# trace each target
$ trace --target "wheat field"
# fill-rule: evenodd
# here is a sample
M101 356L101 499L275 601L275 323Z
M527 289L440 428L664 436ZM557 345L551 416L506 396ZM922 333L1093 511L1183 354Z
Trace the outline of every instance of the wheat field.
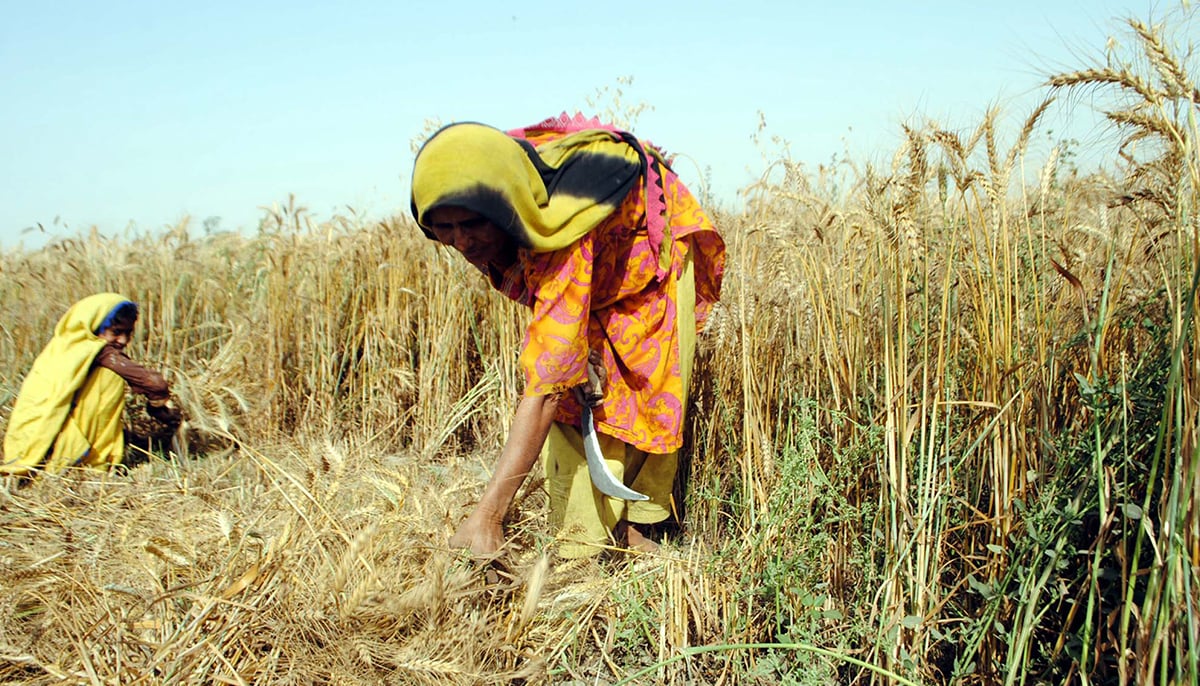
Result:
M1045 98L1014 135L1003 134L998 109L968 127L910 125L888 164L845 162L812 170L780 149L737 211L713 212L730 250L723 295L700 342L677 504L682 522L665 528L661 551L568 562L553 558L542 483L531 477L509 514L512 545L495 565L481 568L445 542L481 491L522 387L516 361L526 313L490 291L463 260L426 240L402 212L382 223L349 215L317 220L296 200L269 208L256 232L200 234L186 221L166 232L113 238L94 232L0 255L0 430L23 378L62 311L88 293L117 290L142 305L133 358L165 370L188 420L172 442L138 450L114 473L74 472L0 489L0 682L30 684L643 684L939 684L1196 683L1200 675L1199 345L1194 324L1200 268L1200 101L1186 38L1191 14L1159 24L1126 21L1124 53L1046 79ZM1101 171L1080 171L1066 142L1035 160L1029 149L1049 109L1082 93L1097 103L1120 138Z

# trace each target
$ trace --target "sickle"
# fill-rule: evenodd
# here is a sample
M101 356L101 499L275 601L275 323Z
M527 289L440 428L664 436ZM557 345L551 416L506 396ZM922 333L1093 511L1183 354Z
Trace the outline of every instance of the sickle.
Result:
M585 453L590 477L594 485L601 493L615 498L634 501L649 501L649 497L626 486L619 480L615 476L608 467L602 455L595 429L594 421L590 407L586 403L582 403L582 431Z

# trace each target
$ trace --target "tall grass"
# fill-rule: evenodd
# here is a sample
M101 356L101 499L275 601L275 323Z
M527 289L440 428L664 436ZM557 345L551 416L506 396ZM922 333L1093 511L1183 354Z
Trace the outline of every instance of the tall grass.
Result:
M684 521L661 556L551 564L543 495L535 478L521 494L509 527L521 548L485 574L446 549L444 540L481 488L521 389L516 357L526 313L490 291L462 260L425 240L405 217L374 223L352 215L319 222L293 200L269 210L257 233L195 236L186 222L164 234L107 239L95 233L0 257L0 426L22 378L64 308L89 292L120 290L144 307L135 357L166 368L188 414L187 432L200 455L164 454L126 473L45 478L0 500L0 675L21 682L436 683L607 681L682 683L1196 683L1199 536L1195 310L1200 273L1197 91L1179 35L1131 19L1128 53L1048 80L1046 98L1008 135L996 110L966 130L931 122L904 128L904 143L886 164L848 161L810 171L781 147L738 213L716 212L731 253L724 293L701 344L688 428L687 485L677 495ZM1099 102L1123 136L1105 171L1084 175L1067 163L1068 149L1035 155L1030 149L1047 112L1082 90Z

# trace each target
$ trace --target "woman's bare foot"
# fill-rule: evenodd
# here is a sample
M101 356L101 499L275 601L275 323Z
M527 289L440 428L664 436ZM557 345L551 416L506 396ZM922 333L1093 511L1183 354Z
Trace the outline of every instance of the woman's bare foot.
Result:
M659 544L646 536L639 530L638 526L632 523L628 523L626 529L627 547L633 550L644 553L652 553L657 552L659 548Z

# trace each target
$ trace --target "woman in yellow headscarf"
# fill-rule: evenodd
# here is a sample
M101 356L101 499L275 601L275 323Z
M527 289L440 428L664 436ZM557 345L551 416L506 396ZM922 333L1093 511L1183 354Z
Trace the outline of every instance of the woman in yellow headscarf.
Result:
M120 294L103 293L87 297L74 304L59 320L52 339L39 354L22 385L7 426L0 466L0 473L27 474L39 471L58 473L71 466L82 466L101 469L120 463L124 457L123 415L126 387L147 397L147 413L168 425L178 424L180 417L169 403L169 386L161 374L138 365L124 354L138 317L137 305Z
M475 123L454 124L436 133L419 151L412 176L412 213L427 236L457 249L503 294L533 309L520 358L526 383L508 438L481 500L450 541L485 556L503 545L502 518L543 448L552 519L560 537L559 553L567 558L592 555L613 544L645 550L655 548L644 527L667 519L674 511L671 494L677 466L696 331L719 296L725 246L710 221L657 149L614 127L566 114L531 127L505 132ZM584 455L580 400L590 404L601 449L612 475L649 498L639 502L605 496L592 486ZM589 366L605 383L602 398L572 395L589 379Z

